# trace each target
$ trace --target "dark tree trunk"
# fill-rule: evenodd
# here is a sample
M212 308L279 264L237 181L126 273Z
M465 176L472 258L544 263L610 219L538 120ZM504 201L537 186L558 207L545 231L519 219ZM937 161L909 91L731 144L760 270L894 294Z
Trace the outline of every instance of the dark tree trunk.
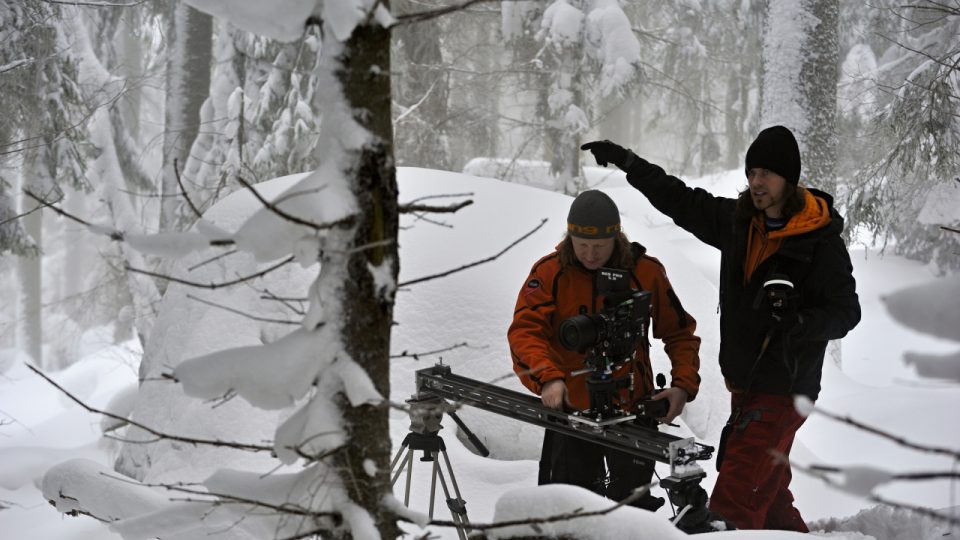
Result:
M393 291L377 290L370 268L388 265L390 275L396 280L399 267L397 246L398 218L397 189L392 140L390 72L390 31L380 27L364 26L356 29L347 44L342 59L342 69L337 75L356 121L372 133L374 140L357 155L356 169L346 173L353 178L352 190L360 209L354 242L355 251L348 262L350 278L343 286L346 318L343 339L347 352L367 372L380 394L388 399L390 394L389 353L394 300ZM382 538L396 538L399 533L395 517L383 508L382 501L390 492L390 442L388 408L382 404L345 408L344 415L351 443L334 458L350 497L375 519ZM365 464L368 460L376 465L376 473L371 477Z

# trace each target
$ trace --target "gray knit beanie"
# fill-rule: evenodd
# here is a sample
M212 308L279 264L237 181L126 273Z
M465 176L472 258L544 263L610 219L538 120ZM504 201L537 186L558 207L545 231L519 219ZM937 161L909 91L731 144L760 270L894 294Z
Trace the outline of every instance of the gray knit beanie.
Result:
M616 205L610 197L601 191L593 190L587 190L577 196L571 205L568 215L568 232L571 236L585 238L593 238L598 239L615 237L621 230L620 214Z

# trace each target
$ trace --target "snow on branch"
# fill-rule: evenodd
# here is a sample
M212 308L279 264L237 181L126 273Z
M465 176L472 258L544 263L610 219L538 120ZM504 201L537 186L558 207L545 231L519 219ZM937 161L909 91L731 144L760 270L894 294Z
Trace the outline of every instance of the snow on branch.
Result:
M194 445L203 445L217 447L225 447L254 452L273 452L273 447L269 446L230 441L225 441L217 439L203 439L164 433L131 419L117 415L107 411L95 408L87 404L68 391L37 368L27 363L27 367L49 383L70 399L89 412L107 417L118 421L127 423L161 439L186 443Z

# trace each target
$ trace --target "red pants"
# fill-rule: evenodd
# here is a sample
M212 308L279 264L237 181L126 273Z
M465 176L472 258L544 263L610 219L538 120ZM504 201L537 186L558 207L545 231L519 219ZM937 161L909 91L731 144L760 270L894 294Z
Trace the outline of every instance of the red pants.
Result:
M792 396L767 394L732 394L731 419L726 428L727 433L718 477L709 502L709 509L727 519L740 529L770 529L808 532L808 528L793 503L794 499L788 488L792 477L788 458L796 432L806 419L795 412Z

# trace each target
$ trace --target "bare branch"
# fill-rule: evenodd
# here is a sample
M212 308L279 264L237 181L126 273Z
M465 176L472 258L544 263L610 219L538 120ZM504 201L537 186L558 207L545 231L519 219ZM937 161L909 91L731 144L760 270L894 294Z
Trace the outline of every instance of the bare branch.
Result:
M459 348L469 346L467 342L463 342L441 349L420 353L409 353L405 351L397 355L391 355L390 358L403 358L408 357L418 361L422 357L428 356L445 352Z
M215 261L237 253L238 249L234 249L215 256L200 262L188 268L187 271L191 272L199 268Z
M397 22L389 28L392 28L401 25L426 21L443 16L450 13L463 10L475 4L501 0L467 0L457 5L447 6L435 9L412 13L396 16Z
M190 208L198 219L202 219L202 214L190 198L182 182L182 180L178 166L178 158L174 158L173 163L174 174L181 193Z
M276 204L270 202L263 198L253 187L250 183L246 182L243 178L238 176L237 181L247 188L262 205L277 215L291 222L308 227L317 231L329 229L340 226L350 226L356 218L352 215L348 216L334 222L319 224L294 216L278 208Z
M299 323L295 321L279 319L274 319L261 317L233 308L219 304L188 294L186 297L204 304L237 314L256 321L262 322L282 324L293 325L299 325Z
M534 518L506 521L487 524L467 523L459 523L451 521L445 521L433 520L427 523L431 525L445 527L455 527L473 530L488 530L523 525L534 525L572 520L581 518L602 516L608 514L637 500L649 492L654 483L635 489L631 495L611 506L601 510L586 512L579 510L542 518Z
M174 435L161 432L134 420L89 406L57 383L37 368L27 363L26 366L73 401L89 412L102 415L115 420L126 422L159 438L191 444L219 447L225 447L254 452L273 452L273 446L259 445L214 439L203 439Z
M459 203L444 207L427 205L411 204L401 205L397 208L400 213L429 212L430 213L454 213L465 207L473 204L473 200L467 200Z
M37 211L41 210L44 206L38 206L28 211L12 217L0 222L0 228L8 223L18 220L27 216Z
M203 283L186 280L164 274L149 271L132 267L126 263L124 267L128 271L181 284L198 288L204 288L213 290L231 286L261 277L282 267L294 261L295 257L291 256L276 264L254 274L243 276L233 280L219 283Z
M134 7L142 4L147 0L141 0L136 2L126 3L100 2L69 0L40 0L46 3L72 6L95 7Z
M940 228L949 232L960 234L960 230L945 226L941 226Z
M422 277L400 283L397 287L402 287L446 276L495 260L512 248L539 230L549 219L545 218L536 227L509 245L498 253L490 257L450 270L440 273Z
M911 449L934 454L944 455L952 458L955 460L960 460L960 451L954 450L949 448L928 446L915 443L904 438L865 424L852 418L835 414L818 407L814 407L813 411L836 421L850 425L856 428L892 441L903 446Z
M960 524L960 518L944 514L939 513L932 509L924 507L909 505L893 501L872 494L865 497L867 500L895 508L906 510L931 518L949 523L955 526ZM825 472L843 472L839 469L831 467L813 468L820 466L806 467L793 463L792 467L806 473L818 478L828 485L843 490L843 486L836 481L826 476Z

